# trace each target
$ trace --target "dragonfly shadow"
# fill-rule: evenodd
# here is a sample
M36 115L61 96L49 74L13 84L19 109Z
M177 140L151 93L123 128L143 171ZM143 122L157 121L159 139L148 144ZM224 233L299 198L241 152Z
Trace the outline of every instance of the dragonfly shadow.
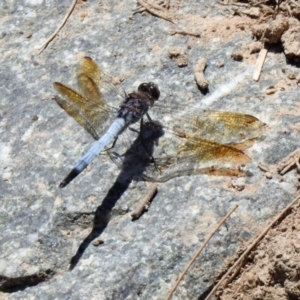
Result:
M107 226L110 220L112 209L123 194L127 189L132 181L141 179L144 171L149 164L153 164L152 154L155 146L157 144L158 140L164 133L161 125L157 122L152 121L144 123L141 132L131 146L124 155L119 155L112 153L110 155L113 160L120 164L121 170L115 182L103 200L100 206L98 206L95 212L92 230L87 237L83 240L74 256L70 260L69 270L74 269L79 261L85 250L94 239L100 236Z

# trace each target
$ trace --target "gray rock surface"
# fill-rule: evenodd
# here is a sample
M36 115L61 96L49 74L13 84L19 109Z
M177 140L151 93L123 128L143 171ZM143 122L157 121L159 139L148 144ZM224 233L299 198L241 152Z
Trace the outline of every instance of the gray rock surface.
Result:
M234 204L239 204L239 208L214 237L184 279L172 299L201 299L212 286L217 271L223 268L225 259L234 254L238 246L248 240L296 196L297 182L295 169L286 174L281 182L277 177L269 179L257 168L258 163L275 164L299 146L298 132L300 119L299 100L299 88L294 80L288 78L289 73L299 71L294 66L286 65L284 54L275 48L269 51L259 82L254 82L249 74L224 95L219 90L255 64L255 58L238 62L231 59L231 53L252 42L250 31L237 30L230 36L218 34L218 30L224 30L222 18L231 14L215 1L176 2L178 21L176 25L146 13L132 15L132 11L136 6L136 1L80 1L65 26L45 51L37 56L36 49L53 33L72 1L42 0L20 0L0 2L0 133L0 229L0 299L164 299L182 270L206 237ZM245 178L244 190L234 189L234 179L204 175L175 178L159 186L159 190L148 212L134 223L130 216L141 197L147 193L148 184L120 175L120 169L102 154L90 169L64 189L58 189L58 184L94 140L51 99L55 94L51 82L58 81L75 86L75 63L84 55L92 56L107 73L124 80L122 84L127 91L134 89L139 83L152 80L158 84L162 93L160 101L176 101L192 106L216 94L223 95L204 108L242 112L256 116L269 126L265 139L246 151L254 159L248 168L254 176ZM193 68L200 56L208 60L205 75L210 84L206 94L199 92L194 80ZM178 47L184 50L188 58L188 66L180 68L168 57L169 49ZM176 28L187 28L191 31L202 32L200 37L169 33ZM279 87L275 94L266 96L265 91L270 86ZM203 28L210 22L217 30L204 33ZM91 243L100 236L105 243L96 247Z

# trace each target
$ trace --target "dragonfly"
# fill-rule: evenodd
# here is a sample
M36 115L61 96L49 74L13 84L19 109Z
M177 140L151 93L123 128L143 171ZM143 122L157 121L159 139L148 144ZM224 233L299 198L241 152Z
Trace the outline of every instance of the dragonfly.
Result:
M137 132L143 131L144 117L148 119L147 124L162 126L164 134L160 137L154 153L150 153L145 146L144 151L148 152L152 162L144 172L143 179L151 181L166 181L174 177L201 173L205 174L235 176L245 176L246 172L242 171L239 167L251 162L250 157L244 153L245 149L251 146L260 136L265 124L255 117L247 114L223 111L215 111L195 109L181 104L172 105L163 103L159 104L160 90L154 82L141 83L136 91L127 94L121 86L113 85L111 77L103 72L94 60L89 57L83 57L78 64L76 72L79 92L59 82L54 82L54 87L60 95L54 98L58 105L62 108L88 132L96 141L79 160L75 166L59 185L60 189L65 187L77 176L102 152L107 152L115 162L121 161L126 150L132 142ZM150 109L155 116L156 122L149 114Z

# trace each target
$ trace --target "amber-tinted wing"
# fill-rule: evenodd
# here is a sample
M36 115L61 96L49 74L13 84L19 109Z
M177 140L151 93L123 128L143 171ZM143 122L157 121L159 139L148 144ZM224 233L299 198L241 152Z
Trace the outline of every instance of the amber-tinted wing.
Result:
M186 106L178 105L163 105L155 103L150 112L153 119L158 120L164 125L164 129L175 134L179 137L186 138L199 138L214 141L223 144L230 144L232 145L261 135L264 128L265 128L265 124L255 117L251 115L233 112L223 111L217 111L203 110Z
M262 129L263 129L264 125L260 120L253 116L246 114L236 113L232 112L216 111L207 111L198 117L193 120L194 132L196 136L200 136L203 138L207 138L212 139L221 143L238 143L241 141L255 137L260 134Z
M71 116L92 135L94 139L98 139L103 134L107 128L113 121L116 117L117 110L118 109L108 105L100 89L105 86L104 90L111 92L110 96L119 103L124 95L121 90L114 87L112 83L109 82L109 77L104 74L93 60L88 57L84 57L79 62L77 68L77 79L79 88L79 92L77 92L71 88L63 84L56 82L54 83L54 87L63 97L63 99L56 97L55 99L58 104Z
M209 162L213 162L222 161L231 162L239 164L245 164L250 162L250 158L242 152L242 151L231 146L224 145L216 142L199 138L188 138L186 142L183 143L183 145L179 146L178 156L176 157L183 159L189 159L197 161Z
M229 176L246 176L248 173L237 168L248 163L252 160L247 155L240 150L231 146L225 145L212 141L199 138L189 138L184 141L178 141L179 146L178 147L176 156L168 155L164 158L163 156L156 158L156 162L159 167L159 171L154 165L149 167L145 174L149 178L156 178L160 181L166 181L172 178L185 175L203 174Z
M228 170L227 175L243 176L247 173L238 170L238 166L245 165L252 160L242 151L253 144L262 133L264 125L261 121L251 115L229 112L191 110L193 109L183 107L179 109L176 118L176 112L171 116L165 117L164 126L165 134L160 140L160 147L156 149L154 156L160 169L158 173L155 168L149 168L145 174L150 177L164 181L174 177L190 174L197 174L201 173L219 175L226 175L226 170ZM164 116L160 115L160 120L164 120ZM236 172L232 169L236 167Z
M99 104L101 106L105 106L106 104L105 100L100 92L99 88L102 82L101 81L102 73L100 69L96 63L92 59L88 57L83 57L79 62L77 68L77 80L80 92L88 99L89 99L95 103Z
M106 105L105 99L110 105L114 106L118 106L120 102L127 96L124 90L121 86L115 86L112 82L112 78L103 72L96 63L89 57L83 57L79 62L77 66L77 78L79 89L82 94L88 98L92 99L96 102L101 105ZM93 86L90 81L94 82Z
M93 125L90 121L80 109L79 107L64 98L61 98L57 96L55 96L54 100L56 101L58 105L62 108L72 117L82 126L86 129L88 133L90 133L95 140L99 139L99 136L95 129ZM75 91L71 90L73 92L70 92L72 99L76 96L74 95L81 97L81 95L77 94ZM65 86L63 86L63 89L65 89ZM57 85L55 88L57 89ZM76 94L72 93L75 92Z
M253 138L261 134L264 124L257 118L251 115L225 111L218 111L202 110L195 108L180 106L176 105L172 108L158 104L153 107L151 111L155 112L154 119L158 118L169 130L182 135L187 135L191 137L198 137L218 142L224 144L228 144L239 143L244 140Z
M85 97L69 87L55 81L54 87L64 98L55 97L55 101L72 117L91 134L97 140L102 132L96 129L100 128L101 124L105 124L106 120L108 119L109 113L108 109L95 103L89 98Z

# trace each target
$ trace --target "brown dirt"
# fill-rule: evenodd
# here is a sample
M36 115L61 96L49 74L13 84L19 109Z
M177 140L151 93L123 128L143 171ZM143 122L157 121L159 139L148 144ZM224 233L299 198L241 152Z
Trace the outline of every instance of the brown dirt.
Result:
M300 237L298 233L300 228L300 203L298 202L292 209L289 215L284 218L282 222L269 231L269 232L252 253L248 257L248 261L238 278L222 290L217 291L217 299L227 300L232 299L255 300L282 300L287 299L291 300L300 299L300 284L299 280L300 276Z
M174 48L169 49L169 57L173 60L176 65L180 67L187 66L188 64L188 57L185 52L185 49L179 48L174 47Z
M262 0L260 1L248 1L248 3L233 0L233 1L223 1L224 8L231 12L232 16L226 18L222 17L222 26L220 26L220 17L212 17L208 16L201 18L192 14L185 14L180 16L180 20L185 24L186 28L199 33L201 32L201 41L205 43L210 41L214 38L219 38L224 41L230 40L235 35L242 31L247 30L251 31L254 39L260 42L262 46L268 47L271 45L281 45L287 58L296 63L300 62L300 5L295 1L286 0L278 1L280 6L269 4L277 1ZM245 47L236 53L232 53L232 58L239 61L249 58L250 54L254 53L252 48Z
M266 46L274 44L278 44L282 45L286 57L297 63L300 61L300 5L295 1L284 0L282 1L268 1L270 0L254 1L250 0L246 8L242 6L238 7L235 11L235 14L240 15L245 15L257 21L250 28L255 39L265 44ZM237 4L240 1L233 1Z

